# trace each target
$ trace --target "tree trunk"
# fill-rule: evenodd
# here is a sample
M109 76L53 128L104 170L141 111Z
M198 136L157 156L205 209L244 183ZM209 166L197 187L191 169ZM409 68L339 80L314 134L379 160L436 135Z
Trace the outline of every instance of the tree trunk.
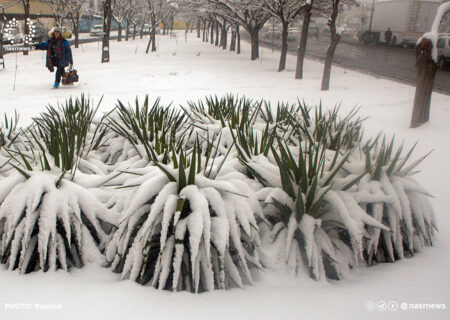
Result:
M111 1L113 0L105 0L103 3L103 30L104 30L102 42L102 58L101 62L103 63L111 61L110 60L109 41L110 35L110 31L112 16L112 10Z
M230 51L234 52L236 48L236 31L234 30L232 30L231 36Z
M25 34L29 34L29 25L27 22L29 18L30 10L30 0L23 0L24 14L25 23L24 24L24 32ZM23 55L28 55L28 50L23 51ZM28 47L28 45L29 44L25 43L25 47Z
M241 53L241 41L240 30L240 26L238 25L236 30L237 36L237 48L236 53L239 54Z
M280 72L284 70L286 66L286 60L288 48L287 37L288 39L288 28L289 24L285 21L283 21L282 26L282 31L281 38L282 42L281 47L281 52L278 71Z
M420 126L429 120L431 98L437 67L436 63L433 61L431 52L432 48L432 43L429 39L423 38L417 47L416 52L418 71L415 96L410 128L415 128Z
M227 48L227 29L226 22L224 19L222 30L222 46L223 50L226 50Z
M219 23L217 22L215 22L215 31L216 37L215 42L215 46L219 46L219 32L220 28L219 27Z
M117 41L120 42L122 41L122 31L123 29L121 21L119 24L118 22L118 36Z
M129 39L129 23L127 20L127 24L125 34L125 41L128 41Z
M78 11L75 17L75 20L73 22L73 26L75 38L74 44L76 49L77 48L79 47L79 31L80 15Z
M149 41L146 50L147 55L150 49L150 45L153 47L151 48L152 52L155 52L156 50L156 18L154 13L152 13L150 17L150 19L152 27L150 34ZM163 22L163 29L165 25Z
M297 54L297 63L296 68L295 79L302 79L303 77L303 68L306 49L308 34L311 17L312 9L312 4L310 5L306 5L305 7L301 36Z
M211 23L211 27L210 42L212 44L214 44L214 26L215 22L214 21Z
M200 34L201 30L200 31L201 27L201 21L199 17L197 20L196 30L197 28L197 38L200 38L201 36L201 32Z
M136 32L137 25L135 22L133 25L133 40L135 40Z
M140 39L143 39L144 33L144 23L141 24L140 35Z
M3 32L0 32L0 59L3 59ZM0 26L3 31L3 22L0 22ZM4 69L4 64L3 67Z
M259 59L259 37L258 39L259 33L259 29L253 29L249 31L251 38L251 60L254 60Z
M207 41L206 34L206 28L207 30L206 25L206 20L203 20L203 31L202 40L203 42Z
M329 87L331 71L332 64L336 48L338 44L341 36L335 33L331 37L331 41L329 47L327 51L324 68L322 81L321 90L329 90Z
M166 31L167 26L165 22L163 22L163 35L166 35L167 33L167 29Z
M154 28L153 27L151 32L152 44L152 52L156 52L157 48L156 47L156 29Z

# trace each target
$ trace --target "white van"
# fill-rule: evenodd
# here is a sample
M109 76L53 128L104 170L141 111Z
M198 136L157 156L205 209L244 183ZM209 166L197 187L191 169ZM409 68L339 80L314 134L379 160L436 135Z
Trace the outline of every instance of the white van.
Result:
M438 64L441 69L444 69L445 67L450 65L450 33L446 33L448 34L440 34L438 40L437 46L438 52Z

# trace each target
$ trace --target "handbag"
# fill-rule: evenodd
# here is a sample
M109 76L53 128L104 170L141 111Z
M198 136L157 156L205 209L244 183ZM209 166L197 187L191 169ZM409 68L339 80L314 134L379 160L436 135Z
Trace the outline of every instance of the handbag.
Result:
M70 85L74 83L79 81L79 76L76 69L73 69L73 66L69 66L69 68L64 74L62 78L62 84L66 86L66 85Z

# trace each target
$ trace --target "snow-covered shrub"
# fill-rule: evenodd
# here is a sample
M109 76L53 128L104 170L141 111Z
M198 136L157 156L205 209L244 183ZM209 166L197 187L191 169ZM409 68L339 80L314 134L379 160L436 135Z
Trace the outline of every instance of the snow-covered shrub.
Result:
M202 157L200 146L196 143L189 157L181 149L177 158L174 154L172 164L168 165L160 163L143 176L136 178L130 183L139 185L127 207L118 229L107 250L107 257L115 271L122 273L122 278L129 278L143 284L150 283L157 288L178 291L183 290L198 292L235 287L239 287L252 282L252 269L262 269L257 252L259 244L258 226L256 220L256 215L262 216L262 211L253 191L248 185L244 176L236 172L217 176L217 171L213 173L207 158Z
M19 117L16 111L14 117L8 118L6 114L4 116L4 121L0 121L0 177L9 175L12 168L10 164L10 157L7 149L11 147L18 139L20 132L17 126Z
M416 172L414 171L418 164L424 160L428 155L422 157L415 161L408 163L415 146L405 155L403 155L403 145L395 151L393 138L389 144L384 139L381 143L377 138L374 142L369 142L362 148L365 167L353 168L353 174L366 173L359 182L347 191L348 195L353 197L367 213L379 222L389 226L390 232L368 228L369 237L365 245L365 257L370 266L374 262L392 262L407 256L411 256L425 245L432 245L435 231L437 227L432 207L429 201L430 196L412 177Z
M71 266L81 267L86 261L96 260L103 264L102 252L108 241L108 233L116 223L116 215L93 197L90 191L73 182L78 169L94 168L94 164L85 160L96 137L89 143L87 139L95 112L90 106L90 101L81 96L81 99L69 99L64 107L57 109L48 106L47 111L34 120L34 125L24 132L27 141L8 150L11 165L17 173L2 180L0 188L0 231L1 245L0 258L2 263L6 263L10 269L18 269L24 273L41 269L45 271L61 268L66 270ZM86 174L83 180L89 180Z
M273 110L269 102L228 95L224 97L207 97L204 101L191 102L179 109L161 106L158 98L151 106L147 96L142 104L136 99L135 106L125 107L120 101L115 109L96 122L88 99L69 99L64 107L46 109L27 130L18 130L14 121L8 121L0 129L0 261L23 272L79 266L92 259L101 261L104 252L108 264L125 278L162 289L197 292L243 286L252 282L259 269L274 264L273 251L292 271L308 273L313 279L341 279L350 268L358 265L392 261L411 256L425 245L432 245L436 226L429 196L413 178L415 168L423 158L409 164L413 148L404 156L403 149L378 137L363 143L362 120L355 109L341 119L339 106L326 112L321 106L312 108L301 102L294 104L279 103Z
M274 227L268 236L274 241L283 241L288 265L298 273L304 264L313 279L329 278L338 280L348 268L354 266L362 256L363 248L363 237L366 225L379 229L390 230L361 210L354 199L347 199L343 200L337 190L333 190L334 180L350 155L350 151L343 155L336 152L330 157L324 144L311 145L307 142L301 144L294 150L279 140L277 149L271 148L276 164L272 164L268 161L262 166L261 162L246 164L265 187L258 192L259 198L266 203L265 214ZM268 180L265 172L279 170L279 176L275 179Z
M104 257L101 253L108 241L109 237L103 228L106 224L116 225L116 217L91 195L89 191L69 181L47 173L35 172L27 179L18 174L4 179L0 187L0 236L1 240L0 253L0 262L8 265L9 270L19 269L20 273L27 273L38 270L51 271L58 269L66 270L73 266L78 268L91 261L104 265Z
M126 107L119 101L117 107L117 112L112 114L108 118L108 122L111 130L126 140L129 146L133 147L136 154L141 158L145 158L149 161L161 161L164 163L169 163L169 153L174 149L178 149L181 143L176 138L177 134L183 136L187 130L181 130L186 119L185 115L179 110L173 108L161 106L158 98L150 108L149 105L148 95L141 105L136 98L135 108L130 107ZM125 149L127 145L123 144L122 153L130 151ZM116 144L113 149L121 149Z

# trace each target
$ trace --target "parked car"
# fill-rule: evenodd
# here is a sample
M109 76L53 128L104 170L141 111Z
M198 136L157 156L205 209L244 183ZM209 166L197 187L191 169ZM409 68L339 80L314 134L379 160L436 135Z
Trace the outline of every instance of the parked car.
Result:
M38 26L37 25L34 29L35 31L32 36L32 41L35 42L41 42L45 41L49 38L48 35L48 31L46 28Z
M438 40L437 44L438 56L438 64L441 69L443 69L449 66L450 64L450 34L440 34Z
M91 28L90 32L90 36L100 37L103 36L103 25L99 24L100 25L95 25Z
M15 44L23 42L23 38L21 33L19 29L14 29L5 29L3 32L3 44Z

